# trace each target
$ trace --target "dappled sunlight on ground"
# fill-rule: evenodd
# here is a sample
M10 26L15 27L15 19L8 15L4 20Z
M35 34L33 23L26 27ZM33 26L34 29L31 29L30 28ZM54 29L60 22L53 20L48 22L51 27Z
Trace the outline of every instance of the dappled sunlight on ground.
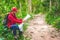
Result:
M43 14L37 14L39 15L35 15L33 19L29 22L29 25L25 33L25 37L30 37L31 40L60 40L60 34L54 29L56 28L54 28L50 25L48 25L45 21L45 15Z

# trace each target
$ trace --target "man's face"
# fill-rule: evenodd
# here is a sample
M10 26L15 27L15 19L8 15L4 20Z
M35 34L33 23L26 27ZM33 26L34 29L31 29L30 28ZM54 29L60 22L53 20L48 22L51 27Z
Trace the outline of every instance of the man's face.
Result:
M16 12L18 11L13 11L14 14L18 13Z

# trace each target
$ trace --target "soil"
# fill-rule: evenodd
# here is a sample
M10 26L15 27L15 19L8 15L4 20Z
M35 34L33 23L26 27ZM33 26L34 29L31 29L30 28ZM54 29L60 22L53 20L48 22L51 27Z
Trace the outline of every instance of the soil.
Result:
M56 31L57 30L53 27L52 26L52 25L47 24L45 20L45 15L43 14L39 14L35 15L33 19L30 21L29 20L29 25L25 33L25 37L31 38L29 39L31 40L60 40L60 32Z

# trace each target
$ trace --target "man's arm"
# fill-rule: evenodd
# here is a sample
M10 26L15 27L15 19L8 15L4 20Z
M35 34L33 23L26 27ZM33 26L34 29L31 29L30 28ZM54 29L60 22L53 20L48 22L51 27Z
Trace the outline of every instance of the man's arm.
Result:
M8 18L10 20L17 23L22 23L22 19L19 20L14 18L13 16L9 15Z

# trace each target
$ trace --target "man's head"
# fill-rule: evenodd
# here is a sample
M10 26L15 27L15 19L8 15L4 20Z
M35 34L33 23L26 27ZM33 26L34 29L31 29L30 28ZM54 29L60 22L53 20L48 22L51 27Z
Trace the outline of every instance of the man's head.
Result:
M13 13L16 13L18 11L16 7L12 7L12 9L11 9Z

